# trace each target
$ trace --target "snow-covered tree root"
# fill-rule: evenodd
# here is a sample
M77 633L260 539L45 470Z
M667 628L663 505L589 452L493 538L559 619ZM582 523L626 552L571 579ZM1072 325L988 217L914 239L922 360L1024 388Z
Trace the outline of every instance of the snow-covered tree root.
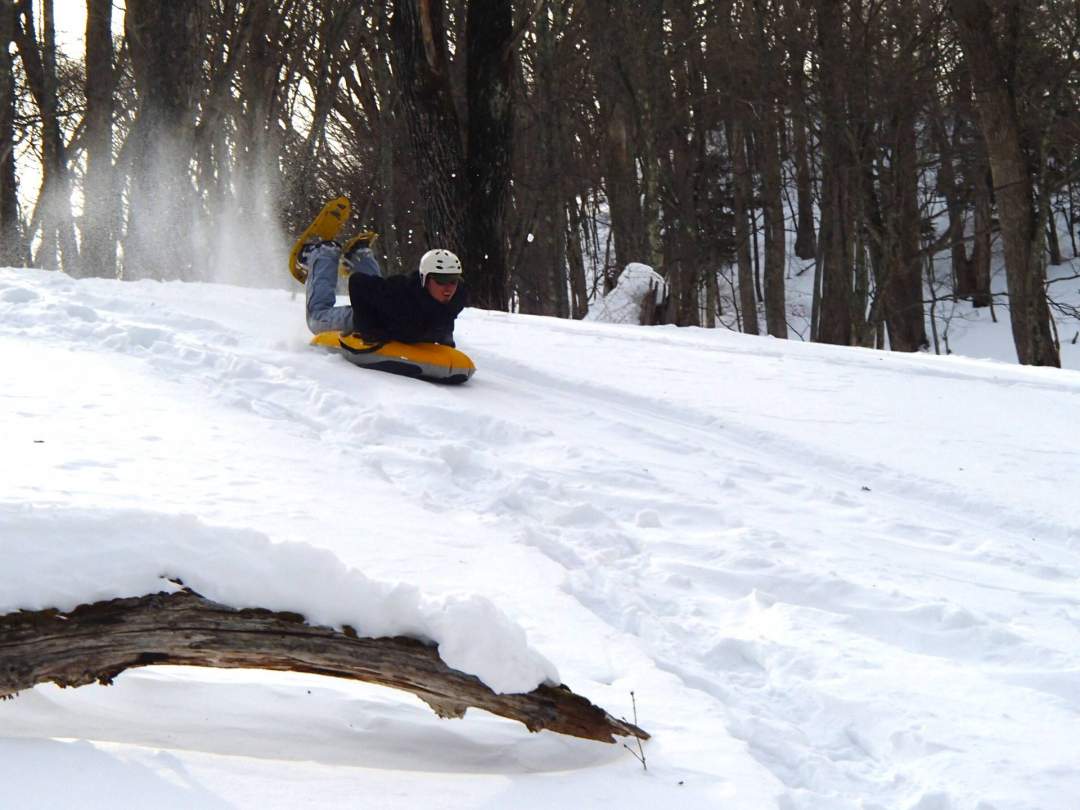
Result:
M10 697L37 684L51 682L64 687L109 682L126 669L155 664L296 671L364 681L413 692L443 718L460 717L472 706L521 722L533 732L543 729L592 740L615 742L615 736L632 736L647 740L648 734L633 724L615 718L564 686L542 686L525 694L497 694L475 677L450 668L439 658L436 647L410 638L363 638L347 626L343 631L309 625L297 614L257 609L236 609L208 600L189 590L86 604L66 613L55 610L23 611L0 616L0 698Z

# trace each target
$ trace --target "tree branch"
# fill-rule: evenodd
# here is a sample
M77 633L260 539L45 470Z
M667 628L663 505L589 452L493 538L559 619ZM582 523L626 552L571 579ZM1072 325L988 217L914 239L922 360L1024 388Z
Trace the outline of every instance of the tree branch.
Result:
M441 717L461 717L470 706L521 722L532 731L544 730L611 743L616 735L647 739L649 735L633 724L616 719L566 687L542 685L528 694L497 694L475 677L450 668L439 658L436 646L407 638L363 638L347 626L342 631L306 624L301 615L255 608L237 609L216 603L186 589L172 594L161 593L82 605L67 613L55 610L23 611L0 616L0 699L49 681L63 687L110 682L125 669L155 664L258 669L305 672L374 683L408 691L425 701Z

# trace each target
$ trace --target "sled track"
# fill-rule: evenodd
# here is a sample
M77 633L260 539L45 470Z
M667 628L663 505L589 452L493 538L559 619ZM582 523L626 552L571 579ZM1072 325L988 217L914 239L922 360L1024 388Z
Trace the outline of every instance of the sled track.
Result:
M666 689L682 690L674 702L717 715L748 757L721 762L727 771L757 766L775 778L783 807L970 807L979 791L1044 778L1055 763L1028 764L1015 753L1026 732L1011 718L985 716L980 699L1015 707L1015 717L1045 717L1044 729L1080 703L1070 678L1080 666L1074 650L1060 643L1080 621L1080 563L1068 542L1077 529L927 478L910 477L892 466L862 463L753 423L719 400L716 413L600 378L495 348L498 335L483 332L486 322L523 333L522 345L550 331L553 340L588 341L576 327L481 317L476 325L478 375L467 385L453 390L360 370L292 341L259 340L230 322L114 295L108 285L89 285L76 305L64 299L71 284L0 285L0 301L12 304L1 331L57 348L132 356L160 379L199 393L326 455L329 475L363 483L374 499L392 497L411 506L383 531L400 531L401 555L432 555L432 568L458 565L472 550L412 536L407 531L459 522L478 533L480 553L527 561L533 553L561 572L566 601L581 608L572 623L596 641L595 657L579 670L618 679L633 653L652 661L658 675L638 697L664 715ZM964 752L953 728L979 729L979 755L1004 764L975 788L930 777L964 770ZM706 349L678 336L658 343L734 362L756 354L741 348ZM879 364L861 355L841 366L831 384ZM694 732L694 717L672 721L678 736L659 728L658 746ZM254 511L274 481L258 481L247 496ZM1072 384L1047 385L1034 375L1030 384L1039 391L1074 391ZM910 358L912 373L950 377ZM618 666L604 660L606 648L619 649ZM825 385L804 375L797 384ZM609 339L642 344L614 333Z

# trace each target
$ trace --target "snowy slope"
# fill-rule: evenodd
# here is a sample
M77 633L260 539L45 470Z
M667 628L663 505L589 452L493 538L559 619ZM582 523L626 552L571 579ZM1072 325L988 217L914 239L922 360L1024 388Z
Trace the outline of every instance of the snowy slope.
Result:
M126 673L110 688L38 689L0 706L0 771L5 807L502 807L969 808L1069 808L1080 793L1080 520L1072 504L1080 482L1080 453L1072 445L1080 373L953 357L907 356L747 337L722 331L630 327L466 311L457 336L480 370L469 384L451 389L361 370L306 346L301 299L286 292L179 283L79 281L37 271L1 270L0 275L0 453L0 551L15 531L74 535L92 547L108 536L139 537L149 524L204 544L225 543L239 530L321 548L376 581L406 583L437 599L483 596L527 631L529 644L557 667L562 681L616 714L629 715L634 691L641 725L651 731L647 773L623 748L566 739L478 713L443 722L407 694L298 675L161 668Z

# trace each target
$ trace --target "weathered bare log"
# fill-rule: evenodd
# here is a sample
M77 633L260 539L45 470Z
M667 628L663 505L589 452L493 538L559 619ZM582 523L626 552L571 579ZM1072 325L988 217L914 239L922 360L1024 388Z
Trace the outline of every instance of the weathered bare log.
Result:
M616 735L647 739L649 735L633 724L615 718L564 686L542 686L525 694L497 694L476 677L450 668L439 658L436 646L405 637L365 638L348 626L342 631L307 624L299 614L256 609L237 609L211 601L189 590L84 604L67 613L56 610L24 611L0 616L0 698L10 697L37 684L51 682L63 687L109 683L124 670L147 665L175 665L296 671L364 681L412 692L426 702L440 717L461 717L470 706L521 722L532 731L545 729L582 738L614 743Z

